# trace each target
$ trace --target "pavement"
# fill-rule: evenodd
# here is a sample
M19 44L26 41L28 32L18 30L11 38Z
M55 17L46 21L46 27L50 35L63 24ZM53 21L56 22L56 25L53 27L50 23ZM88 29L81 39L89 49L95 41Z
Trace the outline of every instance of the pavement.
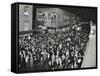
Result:
M83 59L82 66L80 67L84 68L91 67L96 67L96 35L90 35L89 38L90 38L86 49L85 55Z

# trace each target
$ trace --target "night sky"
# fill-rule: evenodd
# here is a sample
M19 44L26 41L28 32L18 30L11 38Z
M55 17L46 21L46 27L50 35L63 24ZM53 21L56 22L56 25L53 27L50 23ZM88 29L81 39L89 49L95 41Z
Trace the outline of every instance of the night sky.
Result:
M97 19L97 9L93 7L94 8L86 7L68 7L64 8L61 8L72 13L79 17L81 17L79 18L83 21L91 21L91 20L96 23Z

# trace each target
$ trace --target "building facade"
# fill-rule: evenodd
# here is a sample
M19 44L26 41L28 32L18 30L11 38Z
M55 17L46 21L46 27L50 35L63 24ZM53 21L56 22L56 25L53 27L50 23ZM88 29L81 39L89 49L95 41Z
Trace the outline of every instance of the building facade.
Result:
M65 26L75 24L75 15L69 12L59 8L37 8L36 11L36 20L38 23L37 27L38 26L40 26L53 27L58 28L62 26Z

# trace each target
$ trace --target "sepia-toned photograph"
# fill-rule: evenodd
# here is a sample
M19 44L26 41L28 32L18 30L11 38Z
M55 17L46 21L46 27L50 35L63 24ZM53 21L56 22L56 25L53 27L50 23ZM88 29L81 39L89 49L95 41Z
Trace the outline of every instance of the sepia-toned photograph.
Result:
M97 53L96 44L97 24L97 8L95 7L75 6L52 5L38 4L19 4L18 13L19 18L18 16L19 23L18 28L18 68L20 72L27 72L32 71L30 72L45 71L49 71L66 70L81 69L96 68L97 66Z

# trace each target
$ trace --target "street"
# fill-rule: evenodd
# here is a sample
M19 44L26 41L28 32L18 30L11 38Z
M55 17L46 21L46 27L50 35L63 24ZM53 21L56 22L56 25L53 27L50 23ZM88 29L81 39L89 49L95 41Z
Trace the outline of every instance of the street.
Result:
M96 39L95 35L90 35L90 37L87 48L86 49L85 55L83 59L82 68L91 67L96 67Z

